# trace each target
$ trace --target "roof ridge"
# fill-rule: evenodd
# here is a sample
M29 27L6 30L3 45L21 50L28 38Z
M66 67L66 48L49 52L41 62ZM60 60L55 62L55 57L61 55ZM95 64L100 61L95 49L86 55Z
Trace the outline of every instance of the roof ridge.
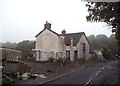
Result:
M49 30L58 35L60 35L58 33L50 29L47 30Z
M59 34L54 31L50 29L47 29L48 30L54 33L59 36ZM45 30L47 30L45 29L44 29L38 33L35 37L36 37L40 34Z
M85 33L83 32L77 32L73 33L65 33L68 34L74 34Z
M77 32L73 33L66 33L65 35L77 34L79 34L83 33L84 35L84 32ZM64 34L60 34L58 35L62 35Z

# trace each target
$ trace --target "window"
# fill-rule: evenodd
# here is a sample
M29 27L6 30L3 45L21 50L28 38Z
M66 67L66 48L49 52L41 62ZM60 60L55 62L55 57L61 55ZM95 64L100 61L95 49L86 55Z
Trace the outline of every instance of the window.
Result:
M82 43L83 47L83 53L85 53L85 43Z
M76 49L74 52L74 61L77 61L78 57L78 51Z
M66 51L66 59L69 60L70 60L70 51Z

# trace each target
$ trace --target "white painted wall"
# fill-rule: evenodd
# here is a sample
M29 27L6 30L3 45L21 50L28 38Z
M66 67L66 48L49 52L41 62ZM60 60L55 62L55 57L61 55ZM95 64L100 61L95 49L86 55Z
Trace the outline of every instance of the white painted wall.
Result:
M54 54L56 54L56 52L62 52L63 50L63 44L62 46L63 41L60 39L63 39L59 37L59 36L47 29L45 29L40 35L36 37L36 49L41 51L41 58L38 57L39 55L38 53L37 55L37 60L43 60L41 61L45 60L43 61L48 60L49 56L49 53L51 53L51 51L54 51ZM46 51L46 56L45 54ZM55 56L54 57L55 59Z
M95 51L95 52L97 56L97 59L100 60L104 60L104 58L102 52L98 50Z
M46 29L37 37L36 38L36 49L39 49L44 52L59 51L57 50L58 48L58 36L47 29Z
M78 45L77 43L78 53L79 51L78 57L80 58L84 58L89 59L89 46L90 46L85 36L83 34L81 38L81 40L80 38ZM85 43L85 49L86 47L85 51L86 57L83 57L83 47L82 43Z

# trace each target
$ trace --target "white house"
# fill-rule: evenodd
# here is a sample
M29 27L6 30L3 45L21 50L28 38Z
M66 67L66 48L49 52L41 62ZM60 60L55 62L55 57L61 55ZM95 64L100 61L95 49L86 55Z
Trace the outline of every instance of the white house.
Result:
M96 50L94 51L96 55L98 60L100 60L104 61L105 59L103 56L102 52L100 51L102 50Z
M63 59L67 59L71 61L75 61L75 60L83 58L85 59L89 59L89 46L90 46L87 38L84 32L72 33L66 33L66 32L64 29L61 34L59 34L51 30L51 24L47 22L46 23L45 25L44 23L44 29L34 37L36 37L36 45L35 49L32 50L36 51L36 61L47 61L49 58L60 59L58 58Z

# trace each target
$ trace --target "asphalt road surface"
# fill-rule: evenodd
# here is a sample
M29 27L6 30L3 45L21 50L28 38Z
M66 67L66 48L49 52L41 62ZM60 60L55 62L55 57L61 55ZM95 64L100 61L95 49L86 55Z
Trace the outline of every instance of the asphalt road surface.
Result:
M88 66L84 68L77 70L77 71L70 74L66 75L65 76L60 78L47 83L45 84L83 84L81 85L86 86L90 84L119 84L120 86L120 61L107 61L105 62L104 62Z

